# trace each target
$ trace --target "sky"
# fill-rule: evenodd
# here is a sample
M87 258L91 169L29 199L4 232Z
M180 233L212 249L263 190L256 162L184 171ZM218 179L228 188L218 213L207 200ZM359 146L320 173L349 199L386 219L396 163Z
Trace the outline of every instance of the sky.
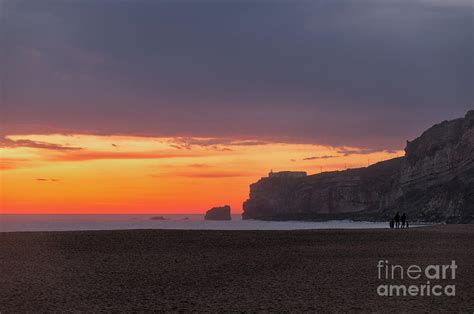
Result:
M250 185L271 170L301 170L315 173L363 166L402 155L406 140L413 140L434 123L463 116L474 105L474 2L469 0L186 0L1 0L0 9L0 213L199 213L217 205L230 204L237 214L248 195Z

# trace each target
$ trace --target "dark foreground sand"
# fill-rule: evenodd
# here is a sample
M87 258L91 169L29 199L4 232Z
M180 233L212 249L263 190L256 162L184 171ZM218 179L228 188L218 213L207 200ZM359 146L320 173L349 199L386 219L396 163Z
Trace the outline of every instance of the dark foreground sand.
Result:
M63 310L137 310L220 310L243 311L267 310L271 311L310 310L343 311L474 311L474 225L449 225L406 230L328 230L306 231L175 231L157 230L19 233L0 233L0 312ZM455 297L379 297L375 289L380 283L377 278L377 262L380 258L404 265L417 264L421 265L449 263L454 259L458 265Z

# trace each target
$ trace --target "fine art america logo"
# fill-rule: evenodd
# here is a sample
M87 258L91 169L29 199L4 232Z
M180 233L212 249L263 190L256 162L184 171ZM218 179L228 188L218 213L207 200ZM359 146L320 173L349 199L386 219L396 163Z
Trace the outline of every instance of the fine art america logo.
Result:
M377 294L380 296L419 296L423 297L430 296L455 296L455 286L454 281L456 277L456 270L458 267L453 259L450 264L426 265L428 266L410 265L407 267L400 265L392 264L387 260L379 260L377 264L378 274L378 280L384 282L377 287Z

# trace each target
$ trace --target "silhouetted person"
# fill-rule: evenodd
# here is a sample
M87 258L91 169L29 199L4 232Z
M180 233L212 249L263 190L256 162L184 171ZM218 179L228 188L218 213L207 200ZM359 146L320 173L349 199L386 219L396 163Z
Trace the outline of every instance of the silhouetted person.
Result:
M406 219L407 218L405 213L403 213L401 217L401 225L403 229L405 227Z
M394 221L392 218L389 223L390 229L393 229L394 227Z
M409 224L407 220L406 222L406 228L410 227L409 226Z
M395 227L398 229L400 226L400 216L398 212L397 212L394 218L395 223Z

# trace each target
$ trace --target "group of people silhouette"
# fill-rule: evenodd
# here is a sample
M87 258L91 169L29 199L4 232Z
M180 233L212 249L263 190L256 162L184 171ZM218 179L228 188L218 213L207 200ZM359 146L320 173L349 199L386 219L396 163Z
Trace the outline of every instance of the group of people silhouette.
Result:
M405 213L404 213L400 216L398 212L397 212L393 219L389 222L390 227L391 229L396 228L396 229L403 228L408 228L409 224L407 220L407 217Z

